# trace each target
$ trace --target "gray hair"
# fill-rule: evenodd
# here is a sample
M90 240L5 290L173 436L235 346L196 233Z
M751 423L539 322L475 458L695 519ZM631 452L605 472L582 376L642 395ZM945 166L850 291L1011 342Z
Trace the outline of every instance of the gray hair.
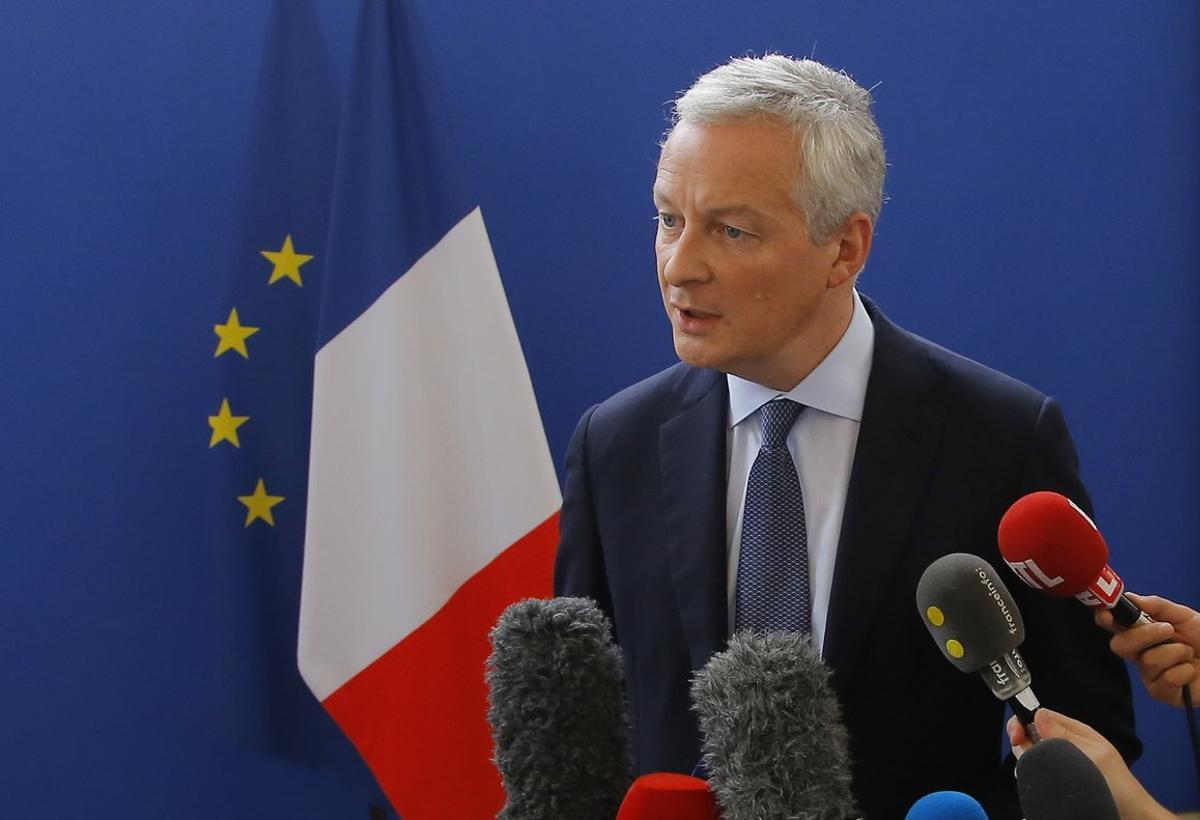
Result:
M801 144L800 171L793 197L805 214L811 239L818 244L828 242L854 211L863 211L877 222L882 205L885 159L882 136L871 112L872 96L849 76L810 59L795 59L775 53L760 57L736 58L706 73L674 102L671 128L680 123L708 125L731 119L773 115L794 128Z

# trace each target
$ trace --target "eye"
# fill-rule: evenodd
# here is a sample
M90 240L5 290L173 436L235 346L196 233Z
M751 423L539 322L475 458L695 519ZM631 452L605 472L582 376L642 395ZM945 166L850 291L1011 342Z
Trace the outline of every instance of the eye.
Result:
M746 235L745 231L732 225L725 225L722 230L727 238L735 240L742 238Z
M676 227L678 223L678 217L675 215L661 212L652 217L662 228L672 229Z

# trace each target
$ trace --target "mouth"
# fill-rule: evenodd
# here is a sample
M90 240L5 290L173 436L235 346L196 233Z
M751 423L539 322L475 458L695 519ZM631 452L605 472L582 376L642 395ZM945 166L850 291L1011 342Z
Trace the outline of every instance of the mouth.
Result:
M692 333L702 331L712 326L720 319L720 314L705 311L692 307L686 307L675 304L671 305L677 320L677 325L681 331Z

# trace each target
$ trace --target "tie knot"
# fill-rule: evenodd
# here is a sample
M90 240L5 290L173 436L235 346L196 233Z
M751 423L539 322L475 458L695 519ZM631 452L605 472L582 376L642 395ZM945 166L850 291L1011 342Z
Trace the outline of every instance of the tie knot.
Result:
M763 437L763 447L777 447L786 446L786 438L791 428L804 406L792 400L779 398L772 400L761 406Z

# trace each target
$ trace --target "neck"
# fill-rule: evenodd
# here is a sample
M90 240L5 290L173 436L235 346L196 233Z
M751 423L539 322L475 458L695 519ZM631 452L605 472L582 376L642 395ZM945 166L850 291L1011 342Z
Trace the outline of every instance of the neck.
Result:
M810 374L828 355L841 340L848 328L853 315L854 304L852 286L847 286L829 292L828 300L809 329L785 350L781 351L775 362L761 372L750 374L736 373L741 377L782 392L790 391Z

